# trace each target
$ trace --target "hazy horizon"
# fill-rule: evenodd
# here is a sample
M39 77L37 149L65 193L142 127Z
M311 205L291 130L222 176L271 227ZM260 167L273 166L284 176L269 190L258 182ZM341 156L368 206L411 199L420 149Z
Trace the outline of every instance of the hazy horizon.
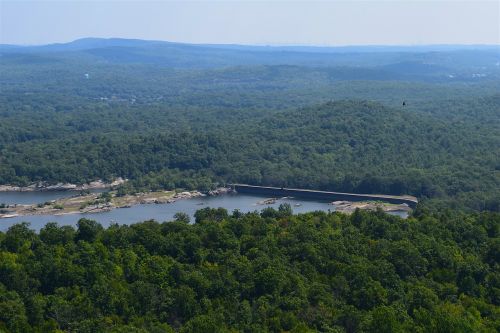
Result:
M0 43L0 45L23 46L42 46L60 44L66 44L87 39L98 39L111 40L115 39L124 40L136 40L152 42L172 43L192 45L212 45L235 46L242 46L273 47L300 47L323 48L340 48L363 47L410 47L452 47L456 46L471 47L500 47L500 43L484 44L444 44L440 43L432 44L358 44L336 45L306 44L257 44L235 43L196 43L188 42L152 39L117 37L105 37L87 36L65 41L51 42L36 44L26 44Z
M39 1L0 1L0 43L16 45L41 45L70 42L82 38L118 38L165 41L192 44L230 44L245 45L341 47L346 46L416 46L439 45L500 45L500 4L496 1L344 1L307 2L303 1L184 1L155 1L151 2L123 1Z

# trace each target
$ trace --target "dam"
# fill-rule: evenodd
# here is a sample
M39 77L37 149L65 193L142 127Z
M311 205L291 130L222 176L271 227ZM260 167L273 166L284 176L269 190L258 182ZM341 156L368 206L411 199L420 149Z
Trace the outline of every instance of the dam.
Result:
M412 196L400 196L376 194L361 194L351 193L335 192L303 189L285 188L275 187L259 186L244 184L229 184L236 192L241 193L266 195L274 197L291 197L315 199L331 201L381 201L393 204L407 204L410 208L414 209L418 202L417 198Z

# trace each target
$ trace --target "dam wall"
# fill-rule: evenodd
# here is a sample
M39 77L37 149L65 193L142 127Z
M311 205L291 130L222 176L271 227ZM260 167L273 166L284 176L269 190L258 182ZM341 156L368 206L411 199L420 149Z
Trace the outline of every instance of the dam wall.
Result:
M414 209L419 201L415 197L407 196L378 195L376 194L361 194L337 192L322 191L302 189L257 186L244 184L229 184L236 192L241 193L267 195L271 197L285 197L287 196L301 198L305 198L329 201L381 201L396 204L405 204Z

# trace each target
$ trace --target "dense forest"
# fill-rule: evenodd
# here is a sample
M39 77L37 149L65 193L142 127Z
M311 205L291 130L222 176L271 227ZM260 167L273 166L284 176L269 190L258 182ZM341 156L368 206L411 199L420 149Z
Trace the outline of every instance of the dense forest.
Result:
M319 48L307 47L261 47L230 45L197 45L121 39L83 39L71 43L29 47L0 45L0 184L79 183L123 177L130 180L117 189L117 195L163 189L207 190L230 182L351 192L418 196L419 204L407 220L378 211L356 211L351 215L319 211L295 216L288 204L249 213L208 208L197 211L193 222L184 212L167 222L147 221L130 225L113 224L106 229L94 221L81 218L73 227L49 223L36 233L25 222L0 233L0 332L259 332L500 332L500 54L497 46L373 47Z
M185 214L178 214L173 222L161 223L150 221L132 225L112 225L106 230L92 220L81 219L76 228L48 223L37 235L24 224L16 225L0 235L0 330L10 332L172 332L314 332L498 332L500 328L500 237L500 217L497 213L465 214L450 213L430 214L418 210L414 217L405 220L379 212L357 211L350 216L337 213L317 212L292 216L290 207L285 204L278 209L268 208L259 213L229 213L225 210L205 208L196 213L196 222L189 224Z
M324 48L197 45L121 39L83 39L69 43L34 47L0 46L0 184L27 185L36 182L62 182L83 183L100 179L126 178L130 180L120 193L149 190L181 188L205 190L230 182L368 193L416 195L428 209L449 208L472 211L500 211L500 59L498 46L373 47Z
M431 200L430 205L481 210L499 211L500 165L500 146L499 95L485 98L464 99L440 105L452 108L464 108L464 112L448 115L436 105L420 112L408 107L385 106L377 102L359 101L334 101L311 107L268 112L244 110L179 110L167 111L161 107L144 106L104 107L66 111L50 110L22 111L5 116L0 137L0 183L28 184L37 181L82 183L98 179L128 178L127 191L168 188L182 188L206 190L218 183L236 182L365 193L408 194Z

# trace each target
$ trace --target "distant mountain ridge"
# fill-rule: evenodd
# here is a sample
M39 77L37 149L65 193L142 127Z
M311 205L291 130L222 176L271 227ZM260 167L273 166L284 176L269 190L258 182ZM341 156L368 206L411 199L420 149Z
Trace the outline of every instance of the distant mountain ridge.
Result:
M0 45L0 56L5 65L32 65L44 63L65 63L69 65L143 65L182 69L208 69L257 66L298 66L306 68L337 68L335 76L343 79L420 80L440 81L481 79L486 80L500 76L500 45L476 45L382 46L355 46L333 47L293 46L263 46L204 44L190 44L149 40L113 38L84 38L67 43L31 46Z
M78 39L65 43L58 43L38 45L28 45L0 44L0 50L30 50L65 51L86 50L95 48L110 47L132 47L163 46L170 45L199 47L243 51L260 51L269 52L278 51L297 52L320 53L351 53L380 52L439 52L463 50L495 50L500 51L500 45L470 45L452 44L418 45L363 45L341 46L317 46L295 45L256 45L234 44L208 44L188 43L153 40L118 38L104 38L88 37Z

